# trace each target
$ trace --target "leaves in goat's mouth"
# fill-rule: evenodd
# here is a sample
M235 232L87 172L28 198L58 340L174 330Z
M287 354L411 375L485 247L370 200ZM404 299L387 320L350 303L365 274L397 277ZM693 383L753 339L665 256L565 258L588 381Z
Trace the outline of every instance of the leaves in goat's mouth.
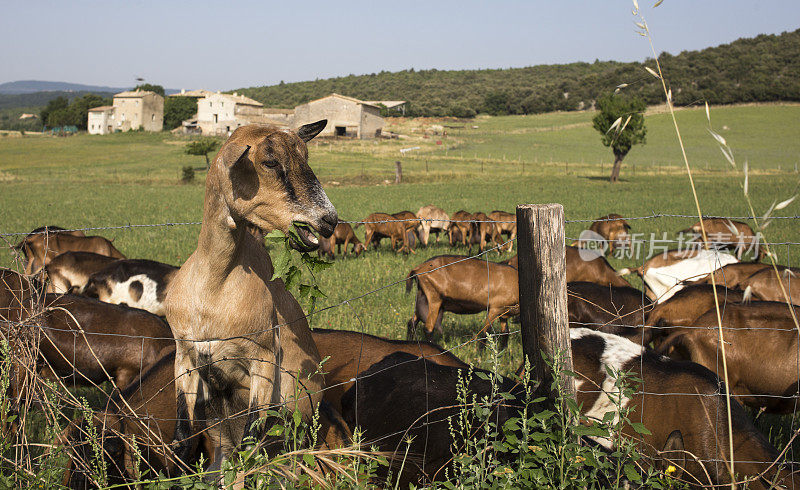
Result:
M294 223L287 235L278 230L273 231L266 235L266 242L271 245L274 271L272 280L282 278L287 289L298 288L300 300L310 300L312 313L317 298L323 298L327 296L317 287L315 274L333 265L332 261L328 262L307 252L300 252L291 247L290 241L294 240L298 243L304 243L294 227L299 225L308 228L304 223ZM304 281L302 266L310 273L311 281ZM296 265L294 259L298 251L300 255L300 264Z

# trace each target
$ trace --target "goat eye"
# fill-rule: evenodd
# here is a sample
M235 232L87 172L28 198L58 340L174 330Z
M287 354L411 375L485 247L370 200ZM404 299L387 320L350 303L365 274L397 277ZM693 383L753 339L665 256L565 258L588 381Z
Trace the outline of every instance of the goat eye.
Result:
M273 168L279 166L280 164L277 160L273 159L269 160L267 160L263 162L263 165L267 167Z

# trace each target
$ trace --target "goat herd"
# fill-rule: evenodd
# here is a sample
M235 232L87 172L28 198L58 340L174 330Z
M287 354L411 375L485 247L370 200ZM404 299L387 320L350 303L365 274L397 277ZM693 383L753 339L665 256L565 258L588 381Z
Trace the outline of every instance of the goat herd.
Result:
M468 366L451 353L427 341L412 340L417 324L423 322L429 341L435 329L441 332L443 312L466 314L488 312L484 328L500 320L503 345L507 342L507 322L520 311L516 257L502 263L455 255L440 255L410 270L405 288L418 290L406 341L390 340L352 331L309 329L302 309L280 280L273 281L270 256L253 231L296 230L295 248L333 255L336 245L352 246L356 254L388 237L394 249L411 252L417 238L425 245L432 234L447 233L450 244L476 245L482 250L491 242L510 250L516 231L512 213L447 213L432 205L416 213L372 214L364 220L365 240L362 245L349 224L342 222L307 164L306 143L325 127L324 120L290 132L262 126L239 127L221 149L208 173L203 221L196 251L180 268L148 260L128 259L107 239L51 226L35 229L14 248L25 257L25 274L0 269L0 312L11 347L23 337L36 345L35 372L68 385L96 385L112 379L117 387L91 421L71 425L59 439L73 457L63 483L75 489L91 486L91 446L85 424L93 424L103 432L109 482L123 484L136 480L136 450L155 473L179 475L204 457L213 475L249 435L266 442L270 437L252 421L277 404L300 412L307 421L317 409L322 423L320 440L329 447L348 445L355 426L382 451L392 453L393 472L406 484L442 479L452 459L448 417L458 412L456 381L468 373ZM694 486L730 482L728 440L733 439L736 475L751 480L750 488L800 484L789 463L772 464L779 456L739 403L777 413L792 413L798 394L799 347L794 308L783 302L782 286L794 302L800 301L795 269L779 266L779 274L762 262L741 262L722 248L754 234L744 223L707 219L705 228L729 233L713 249L672 250L653 257L637 269L615 271L604 256L575 246L567 247L568 310L580 408L587 419L603 420L606 412L628 407L650 432L643 436L626 425L623 432L638 440L655 465L668 460L683 480ZM617 249L630 242L630 226L620 215L606 215L591 227ZM723 317L729 388L737 399L730 404L732 423L729 430L715 305ZM27 397L23 376L35 370L18 355L8 396ZM629 399L615 391L615 372L630 371L643 382ZM513 401L494 406L499 425L521 413ZM493 392L487 380L474 376L468 387L480 396ZM622 277L633 272L641 276L646 290L635 289ZM502 379L502 390L521 394L521 386ZM598 445L613 451L613 441L597 438ZM410 455L401 467L411 437ZM734 240L732 226L741 232Z

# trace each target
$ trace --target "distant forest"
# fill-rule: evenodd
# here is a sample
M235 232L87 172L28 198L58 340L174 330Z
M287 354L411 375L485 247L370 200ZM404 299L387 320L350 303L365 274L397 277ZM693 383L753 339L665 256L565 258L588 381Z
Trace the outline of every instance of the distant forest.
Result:
M624 92L642 97L647 104L663 103L664 95L659 81L645 71L642 66L656 67L652 58L643 63L604 61L555 65L542 65L524 68L448 71L411 69L398 72L384 72L278 85L237 89L237 91L264 103L268 107L292 107L334 92L366 100L408 100L406 115L472 117L479 113L496 115L541 113L562 110L566 111L592 108L599 97L626 82ZM800 29L793 32L739 39L731 43L698 51L685 51L677 55L662 53L659 58L676 105L687 105L704 101L714 104L725 104L774 101L800 101Z

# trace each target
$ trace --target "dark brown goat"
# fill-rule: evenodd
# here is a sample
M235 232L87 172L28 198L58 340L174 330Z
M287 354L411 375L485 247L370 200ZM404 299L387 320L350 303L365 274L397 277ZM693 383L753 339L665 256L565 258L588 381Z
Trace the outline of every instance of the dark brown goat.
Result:
M388 355L397 352L404 352L425 358L436 364L468 368L464 362L435 344L423 341L408 341L392 340L352 331L321 329L312 329L312 336L323 359L329 358L323 364L326 387L324 397L335 409L341 411L341 397L353 384L355 378L368 368Z
M326 255L333 259L336 254L342 255L342 245L346 256L352 252L348 249L349 244L353 244L352 251L357 258L366 249L355 234L353 228L349 223L339 222L336 227L333 234L330 238L323 238L319 239L320 245L318 252L321 256Z
M746 288L750 288L754 296L766 301L771 301L784 302L785 298L781 289L782 285L791 302L796 305L800 305L800 269L797 268L779 267L778 276L772 267L766 267L741 282L740 286Z
M594 251L571 246L567 246L565 254L566 256L566 278L567 282L592 282L604 286L631 287L631 284L621 277L603 256ZM515 256L501 263L517 268L519 259Z
M107 471L108 484L129 484L138 480L139 471L147 469L152 476L160 473L165 477L173 477L182 473L183 468L192 467L202 454L206 460L213 457L203 436L196 434L192 436L194 448L192 459L184 462L187 466L180 465L172 454L171 446L177 415L174 381L175 350L169 350L123 390L115 392L108 400L105 411L95 412L93 423L103 436L102 444ZM70 453L71 461L62 483L69 488L90 488L89 474L92 470L87 464L97 457L85 433L87 427L85 422L70 431L66 446ZM137 445L136 449L142 456L141 468L136 467L137 457L132 444L134 436Z
M755 407L764 407L770 412L789 413L794 409L798 390L800 355L800 344L797 331L788 304L777 302L754 302L746 305L727 304L721 311L729 384L731 390L744 404ZM660 352L674 357L688 359L704 366L722 376L722 355L719 346L719 333L715 309L710 309L688 327L674 329L659 347ZM796 315L800 318L800 308L793 307Z
M91 275L103 269L119 259L90 252L64 252L53 258L45 268L48 280L47 292L56 293L79 292L85 287Z
M623 336L643 345L649 343L649 336L643 326L646 312L653 306L650 300L645 297L641 291L631 287L601 286L595 283L582 281L567 283L568 301L568 311L570 327L583 327Z
M25 273L30 274L37 273L59 254L70 251L80 251L91 252L115 258L123 259L126 257L118 251L109 240L100 236L83 236L81 231L79 236L73 232L58 230L54 232L49 231L56 227L44 227L47 229L39 232L34 230L14 248L22 251L26 258Z
M39 342L40 355L46 364L45 372L62 378L70 377L78 384L102 383L112 377L119 387L124 387L147 366L158 360L166 348L175 347L169 326L156 316L142 310L104 303L90 298L74 295L59 295L47 294L44 301L45 308L41 315L33 316L26 322L42 333Z
M402 241L403 245L398 251L412 251L409 243L404 222L387 213L371 213L365 220L365 238L364 245L367 249L371 245L377 249L382 238L390 238L392 250L394 251L398 242ZM361 222L355 226L360 226Z
M715 308L714 289L710 284L692 284L680 290L667 300L654 306L647 316L647 325L657 330L651 336L652 340L669 335L672 327L686 327L693 324L698 318L708 311ZM744 299L743 291L728 289L720 285L716 286L717 298L721 311L731 304L740 304Z
M171 265L149 260L139 259L127 259L116 261L91 276L81 294L109 303L125 305L134 308L140 308L160 316L164 315L164 301L168 284L178 268Z
M626 423L623 427L623 434L642 441L641 451L647 454L664 447L674 431L680 431L686 451L704 463L705 472L691 456L681 455L685 462L676 464L686 469L682 478L693 486L729 483L730 477L724 461L729 460L728 443L727 402L718 378L706 368L693 363L677 361L661 356L624 338L587 329L570 329L574 371L578 373L577 384L578 394L577 401L584 415L591 419L602 420L607 412L615 412L618 405L633 410L635 421L643 423L651 434L640 435ZM793 480L786 470L777 475L778 466L769 468L771 462L778 459L778 453L752 423L750 417L736 400L730 404L735 461L734 468L737 475L753 479L765 471L764 479L756 478L748 488L769 488L768 481L775 479L778 484L800 485L800 477ZM628 372L635 378L641 379L641 389L635 386L632 398L619 395L615 377L609 373ZM600 444L611 448L612 441L607 439L597 439Z
M499 318L502 335L501 346L506 347L508 339L508 319L519 314L518 274L516 269L505 265L478 259L454 255L444 255L431 258L410 271L406 280L406 293L410 291L416 281L418 289L415 304L415 311L408 323L408 339L413 338L416 325L420 321L424 322L426 335L429 340L435 328L441 333L441 320L445 311L461 314L475 314L488 310L485 325L489 325Z
M474 220L472 213L463 210L459 210L451 216L451 221L448 233L450 246L454 246L459 242L466 247L471 241L472 225L471 220Z
M622 426L624 435L640 441L639 451L647 457L641 463L667 461L686 470L682 479L693 485L725 483L730 480L725 465L728 437L725 395L720 393L718 378L702 366L661 357L624 338L583 328L570 329L574 368L578 375L578 403L587 419L603 420L607 412L617 412L617 406L635 411L635 421L643 423L650 433L641 436L627 423ZM376 441L381 450L395 453L394 461L404 458L407 438L412 440L401 483L444 479L444 468L452 459L452 435L447 422L447 417L459 413L458 380L466 378L470 392L479 397L491 393L490 383L477 376L469 378L464 369L436 365L403 353L395 353L372 366L342 398L344 420L363 428L366 442ZM779 484L792 483L785 471L777 474L777 467L768 469L769 462L778 459L778 453L756 429L741 406L734 401L731 405L736 474L751 478L765 472L764 480L776 479ZM615 373L625 371L643 380L644 391L636 389L631 397L617 395ZM519 415L519 401L507 400L494 407L489 419L501 427L506 419ZM498 391L519 395L522 390L511 381L500 379ZM596 438L597 443L611 449L616 441ZM689 456L685 456L684 449L702 461L707 473ZM751 488L766 488L765 481L757 479L751 483ZM473 429L483 421L471 419Z
M103 446L109 475L109 483L130 483L142 479L137 477L139 469L135 468L136 458L131 442L134 437L142 457L142 469L148 469L153 476L161 472L165 477L178 476L187 466L192 468L202 455L208 463L213 461L213 430L190 435L191 458L182 464L175 459L171 449L177 416L177 404L175 394L175 350L168 350L164 355L121 392L115 392L106 405L108 409L95 415L95 425L105 428L106 435ZM77 426L71 432L69 446L73 454L71 464L64 478L64 485L70 488L88 488L85 463L94 458L90 443ZM320 405L321 425L318 440L329 448L338 448L349 443L349 430L345 425L343 434L335 421L341 419L338 412L330 410L324 402Z
M759 241L757 237L750 226L745 223L738 221L734 221L727 218L707 218L703 220L703 224L709 244L719 248L732 250L736 251L737 258L741 259L745 251L749 249L757 249L756 256L759 261L766 255L766 251L763 247L759 246ZM690 233L697 236L697 240L702 241L702 236L701 223L697 222L686 230L682 230L678 233Z
M403 460L402 472L397 476L399 487L408 488L410 483L424 483L445 479L445 469L453 459L451 449L454 442L447 417L458 417L460 412L458 382L464 383L471 397L476 396L480 399L492 396L492 386L487 377L492 373L478 369L473 372L464 368L441 365L405 352L395 352L365 370L353 386L342 397L342 415L351 427L360 427L368 445L374 444L382 451L390 453L389 465L398 468ZM518 403L504 401L499 398L492 400L491 420L500 427L512 416L519 416ZM501 392L519 392L513 381L501 379L498 384ZM469 422L473 428L482 422L469 414ZM386 470L382 468L378 470L378 477L385 477ZM459 430L467 430L461 425Z

